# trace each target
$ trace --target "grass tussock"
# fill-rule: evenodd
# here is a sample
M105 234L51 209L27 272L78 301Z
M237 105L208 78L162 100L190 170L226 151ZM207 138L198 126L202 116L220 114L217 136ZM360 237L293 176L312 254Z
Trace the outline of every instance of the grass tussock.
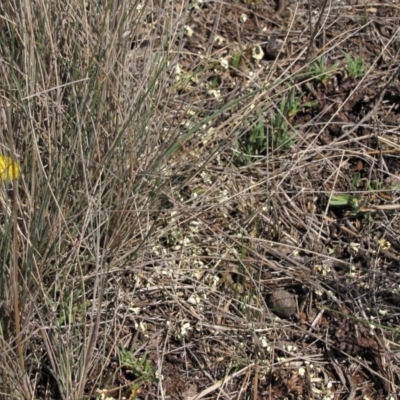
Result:
M399 285L393 272L399 260L398 221L399 170L398 135L387 113L396 113L398 62L394 33L387 28L385 42L369 52L367 60L355 54L353 38L362 38L366 29L382 36L382 28L360 18L357 25L323 43L318 24L327 24L337 10L321 8L326 18L315 21L307 43L299 39L291 55L285 49L293 34L281 38L274 61L259 46L225 43L221 34L233 39L240 29L243 35L258 25L241 16L232 34L232 15L221 2L215 11L209 3L128 1L91 2L63 1L18 3L10 0L0 4L0 166L2 175L0 191L0 353L0 398L8 399L159 398L242 398L265 399L292 396L329 399L373 395L397 396L400 384L396 358L399 352ZM235 6L264 21L250 4L234 2ZM289 30L297 31L297 7ZM19 165L10 171L4 160L12 160ZM211 28L207 20L210 15L218 16ZM376 96L377 81L381 90Z
M77 2L28 3L22 8L11 2L2 4L1 36L2 106L1 142L3 154L14 154L21 165L23 176L13 187L2 185L3 208L1 249L2 271L2 348L10 362L2 365L2 392L13 398L32 396L41 384L60 398L83 398L89 373L111 355L105 341L113 328L103 318L103 305L118 294L118 287L111 284L108 273L113 269L124 268L134 260L139 265L145 262L143 258L155 237L156 221L170 194L173 177L169 160L180 146L182 131L178 122L165 130L165 119L176 119L177 111L170 108L171 98L166 89L170 87L177 56L185 10L171 14L155 13L151 35L141 38L140 32L149 16L139 2L88 4ZM17 322L21 324L19 338L14 336ZM12 303L15 295L19 298L19 305ZM22 360L14 356L22 351Z

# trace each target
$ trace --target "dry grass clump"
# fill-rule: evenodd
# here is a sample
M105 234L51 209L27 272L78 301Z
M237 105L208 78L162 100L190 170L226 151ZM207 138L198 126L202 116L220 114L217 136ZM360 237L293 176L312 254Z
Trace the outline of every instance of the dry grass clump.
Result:
M114 326L108 324L108 305L119 294L119 288L109 279L109 272L116 268L140 267L146 260L149 247L158 235L153 235L158 216L168 200L171 179L168 160L180 145L181 132L179 124L166 124L178 112L170 107L172 93L166 90L172 83L182 26L187 11L183 7L170 14L136 2L89 4L86 8L79 2L26 3L22 9L15 3L7 2L2 5L2 140L4 152L15 151L24 173L12 196L3 189L3 199L6 205L16 202L15 214L3 216L2 257L3 284L2 289L2 350L11 363L2 365L2 392L12 397L51 396L58 398L80 398L88 391L87 381L94 369L110 357L118 343L109 348L108 337L113 336ZM16 311L11 288L15 287L20 301ZM15 327L21 321L21 335L15 338ZM142 31L149 35L146 43L141 39ZM11 228L16 222L18 227L13 236Z
M228 9L226 4L126 2L26 2L23 7L11 0L1 4L1 153L17 159L23 172L20 180L2 184L1 223L0 347L5 361L0 366L0 393L3 398L52 399L111 398L309 398L332 399L399 395L399 372L396 363L399 350L398 332L399 288L396 269L399 260L398 215L399 178L398 135L390 114L396 114L398 63L395 32L389 23L383 33L379 20L355 20L359 9L321 8L324 19L311 20L307 40L295 33L303 30L305 10L294 9L285 34L273 40L280 45L272 59L263 53L270 40L263 34L272 26L262 5L233 2ZM368 41L368 54L361 60L354 49L368 28L374 40ZM331 22L335 33L328 41L320 31ZM346 16L345 28L333 23L338 12ZM288 306L277 298L284 292Z

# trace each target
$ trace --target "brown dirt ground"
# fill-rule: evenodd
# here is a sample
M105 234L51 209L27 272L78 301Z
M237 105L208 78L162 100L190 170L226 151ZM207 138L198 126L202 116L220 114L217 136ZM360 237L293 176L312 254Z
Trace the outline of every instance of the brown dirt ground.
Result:
M400 289L398 190L400 167L399 149L400 95L399 70L399 2L376 2L370 5L355 1L330 3L286 1L282 6L270 1L221 2L207 1L191 9L179 66L183 79L176 99L184 115L190 105L201 119L236 99L237 103L213 121L206 132L188 144L188 174L203 163L197 156L196 146L219 146L220 155L203 167L191 184L181 188L176 199L169 199L172 211L161 214L165 227L173 224L176 230L163 238L133 272L114 272L115 284L126 298L125 310L120 309L114 318L116 336L127 348L133 346L138 357L147 352L150 363L162 376L132 392L130 385L138 375L126 365L115 375L116 358L101 372L113 378L105 386L113 398L230 399L379 399L400 397L399 355ZM244 152L255 123L261 119L265 129L272 129L273 116L278 112L282 98L292 93L301 97L301 104L296 112L281 110L287 122L300 136L291 148L271 146L257 148L257 157L247 162L236 155ZM329 207L329 194L340 191L359 193L365 207L352 214L342 208ZM325 80L313 78L308 71L310 61L319 54L335 69ZM352 57L362 57L371 69L360 79L349 76L343 51ZM287 314L275 312L271 295L278 288L285 290L296 310ZM229 64L238 53L241 57L235 68L226 68L225 59ZM94 370L88 388L96 387L99 371ZM134 52L142 46L145 34L132 45ZM232 132L236 135L238 148L232 148ZM245 95L258 90L258 94L247 100ZM183 124L178 111L176 121ZM281 50L277 58L274 46ZM149 12L147 18L158 18ZM181 12L178 3L174 12Z

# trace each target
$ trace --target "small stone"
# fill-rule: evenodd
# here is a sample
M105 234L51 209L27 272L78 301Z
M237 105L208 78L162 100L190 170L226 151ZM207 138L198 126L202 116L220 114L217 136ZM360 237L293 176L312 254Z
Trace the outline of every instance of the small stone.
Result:
M281 289L277 289L270 295L267 301L268 306L271 310L274 313L278 316L282 318L289 318L297 313L297 304L295 295L285 290Z
M265 48L265 52L266 56L270 59L276 59L281 52L282 54L283 42L283 41L275 37L271 37L267 44Z

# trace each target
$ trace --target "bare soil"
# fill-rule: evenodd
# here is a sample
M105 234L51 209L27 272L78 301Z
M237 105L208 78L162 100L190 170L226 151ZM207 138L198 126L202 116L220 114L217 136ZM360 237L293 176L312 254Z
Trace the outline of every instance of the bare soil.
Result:
M162 213L165 227L174 219L175 233L169 233L136 271L114 279L127 297L126 308L136 307L139 313L115 322L119 338L141 355L145 349L154 369L160 370L163 378L143 385L134 393L138 398L207 399L373 399L396 398L400 395L399 356L400 252L398 207L400 162L399 125L400 121L399 28L400 3L396 2L287 2L251 1L205 2L192 7L181 51L180 70L186 81L177 91L177 103L194 110L201 119L230 103L231 107L214 119L202 137L185 144L188 154L188 171L200 167L199 174L170 201L171 212ZM237 156L246 151L255 124L261 120L265 131L273 130L273 116L282 111L289 127L297 132L297 141L289 146L258 146L249 162ZM331 193L351 193L360 200L360 208L329 206ZM363 77L350 77L344 52L350 57L363 59L367 68ZM292 92L301 99L299 109L293 113L280 109L282 98ZM310 68L320 55L327 69L334 67L323 80L311 75ZM134 378L129 368L122 368L111 383L119 390ZM199 155L203 146L219 145L219 155L205 165ZM232 131L237 139L237 148L232 147ZM134 396L127 386L125 396ZM283 293L290 298L276 300ZM257 92L249 101L246 95Z

